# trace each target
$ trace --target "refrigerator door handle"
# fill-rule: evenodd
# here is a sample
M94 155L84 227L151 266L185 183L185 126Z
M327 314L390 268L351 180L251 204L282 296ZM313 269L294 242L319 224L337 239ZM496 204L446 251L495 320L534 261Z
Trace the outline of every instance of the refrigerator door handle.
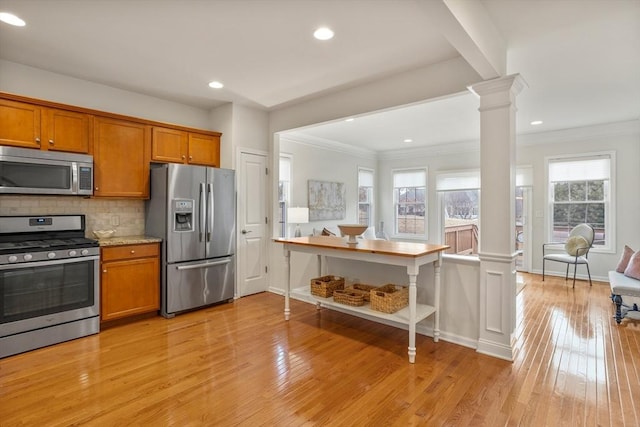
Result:
M228 259L212 262L183 266L177 266L176 269L179 270L187 270L194 269L207 268L220 265L229 264L232 260L228 258Z
M205 195L205 184L200 182L199 205L200 209L199 228L199 241L203 241L203 233L205 228L206 208L206 204L204 199Z
M209 182L207 185L207 190L208 206L209 210L207 218L208 222L207 227L206 240L207 242L211 241L211 235L213 231L214 223L214 200L212 186Z

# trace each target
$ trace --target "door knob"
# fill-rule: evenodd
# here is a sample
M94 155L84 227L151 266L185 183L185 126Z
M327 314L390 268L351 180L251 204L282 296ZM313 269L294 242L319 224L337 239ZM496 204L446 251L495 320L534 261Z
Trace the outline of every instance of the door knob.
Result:
M253 231L244 230L244 229L240 232L243 234L251 233Z

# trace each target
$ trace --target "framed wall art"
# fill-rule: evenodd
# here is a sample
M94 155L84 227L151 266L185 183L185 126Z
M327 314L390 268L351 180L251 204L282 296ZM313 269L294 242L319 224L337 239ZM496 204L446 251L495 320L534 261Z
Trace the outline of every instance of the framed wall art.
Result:
M346 214L345 189L344 183L322 181L308 180L308 197L309 221L336 220L341 220L345 218Z

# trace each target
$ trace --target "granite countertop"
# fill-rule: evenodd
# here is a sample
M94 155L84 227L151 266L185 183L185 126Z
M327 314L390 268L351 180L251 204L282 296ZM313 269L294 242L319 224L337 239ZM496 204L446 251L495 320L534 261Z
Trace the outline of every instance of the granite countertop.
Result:
M133 236L118 236L102 239L98 239L99 246L113 246L133 244L138 244L153 243L162 242L162 239L156 237L140 235L135 235Z

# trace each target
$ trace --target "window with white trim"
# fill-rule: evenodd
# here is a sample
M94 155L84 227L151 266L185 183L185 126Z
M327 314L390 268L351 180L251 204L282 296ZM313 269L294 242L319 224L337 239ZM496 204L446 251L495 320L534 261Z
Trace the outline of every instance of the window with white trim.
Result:
M480 179L480 171L460 171L440 173L436 176L436 186L442 214L442 231L441 242L451 247L445 252L460 255L477 255L479 244Z
M427 178L427 169L405 169L405 170L393 170L394 230L394 235L401 237L427 238L427 220L426 216L427 208L427 196L426 192Z
M279 162L279 176L278 197L279 203L278 207L279 229L279 237L286 237L287 233L287 221L286 214L290 199L291 166L291 156L287 155L280 155Z
M554 158L548 160L549 198L550 206L549 237L551 242L562 242L566 240L571 229L580 223L588 223L595 229L594 247L598 248L609 249L613 247L613 234L611 217L612 171L613 153L576 157Z
M374 180L374 170L363 168L358 168L358 222L362 225L373 226L373 202Z

